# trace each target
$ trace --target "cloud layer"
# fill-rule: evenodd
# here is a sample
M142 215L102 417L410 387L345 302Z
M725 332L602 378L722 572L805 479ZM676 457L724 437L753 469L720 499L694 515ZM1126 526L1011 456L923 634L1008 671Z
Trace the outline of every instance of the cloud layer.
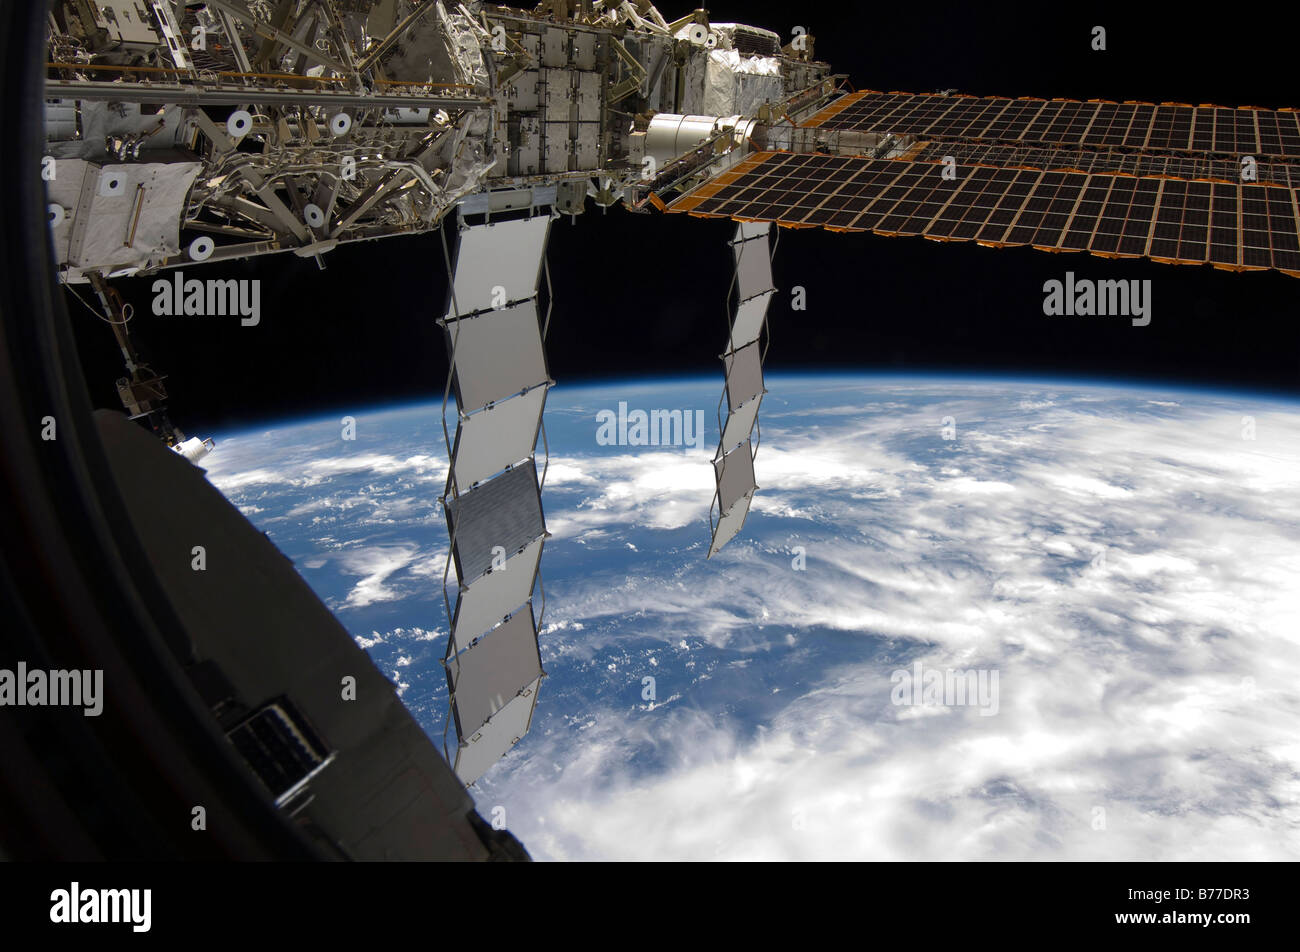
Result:
M657 405L655 389L555 390L548 406L546 621L541 642L547 677L530 734L473 789L481 810L504 805L509 826L538 858L1206 859L1300 858L1300 585L1300 416L1295 405L1229 397L1086 387L863 379L827 382L769 380L756 473L761 488L743 533L714 560L704 561L712 477L707 453L596 446L593 413L622 399L639 406L710 406L717 394L680 384ZM434 499L446 474L435 443L406 443L398 414L381 414L374 443L344 458L331 439L288 429L281 460L237 439L212 456L211 478L277 540L395 681L430 733L440 738L445 699L434 641L410 633L446 632L439 595L445 535ZM891 704L891 673L920 662L925 669L997 671L999 709Z

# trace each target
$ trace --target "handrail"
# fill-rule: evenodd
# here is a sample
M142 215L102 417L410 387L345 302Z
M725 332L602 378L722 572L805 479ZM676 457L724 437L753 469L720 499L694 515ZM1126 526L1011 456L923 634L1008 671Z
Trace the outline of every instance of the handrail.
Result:
M94 70L128 73L138 72L171 74L184 77L193 77L193 72L175 67L133 66L106 64L89 64L54 62L46 62L45 67L51 69ZM289 73L273 73L224 71L205 71L206 74L226 78L241 78L286 81L297 81L323 83L348 83L348 77L326 77ZM410 86L437 89L475 89L474 84L452 83L434 83L399 80L374 80L374 85L395 86Z

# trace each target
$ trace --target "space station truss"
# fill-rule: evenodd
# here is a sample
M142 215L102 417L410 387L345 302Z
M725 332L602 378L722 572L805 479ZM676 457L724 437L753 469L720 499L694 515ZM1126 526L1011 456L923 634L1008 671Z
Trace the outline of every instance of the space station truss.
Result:
M740 24L709 24L701 9L670 22L651 3L549 1L521 6L422 0L51 0L47 36L45 181L58 184L49 201L61 278L70 283L288 252L322 263L339 244L430 232L461 201L496 189L559 188L558 210L577 215L590 194L602 208L620 201L643 181L644 161L694 173L739 158L763 107L822 88L830 65L812 60L810 48L783 49L778 34ZM99 182L117 181L122 187L97 192Z
M528 731L542 676L537 631L544 609L544 591L539 612L534 613L534 589L541 591L539 565L547 534L540 496L546 465L539 476L535 451L539 435L545 448L542 415L550 380L543 348L547 321L539 320L539 295L552 212L550 208L532 206L504 217L460 211L457 217L458 239L454 257L447 251L448 303L439 323L446 336L450 368L443 402L443 427L451 457L442 501L450 538L443 585L450 630L444 662L449 688L449 723L455 723L459 746L449 758L463 783L473 784ZM454 393L455 436L447 426L447 407ZM450 582L454 568L454 603Z
M761 431L756 418L765 391L762 368L767 342L763 334L768 306L774 291L771 263L773 248L769 245L770 223L740 222L730 244L734 259L733 295L736 302L723 355L725 384L718 411L720 441L714 460L716 491L710 512L711 542L708 554L710 558L738 533L743 525L757 487L753 464Z

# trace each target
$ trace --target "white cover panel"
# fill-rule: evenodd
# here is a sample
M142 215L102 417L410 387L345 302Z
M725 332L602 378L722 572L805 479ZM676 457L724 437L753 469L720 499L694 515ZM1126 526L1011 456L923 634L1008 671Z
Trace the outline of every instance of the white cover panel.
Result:
M459 747L455 757L454 770L463 783L470 784L476 781L502 757L527 732L538 693L540 678L504 707L477 733Z
M545 84L545 107L547 111L546 120L552 122L569 121L569 106L572 100L571 75L566 69L547 69L542 71L542 77Z
M521 116L519 123L519 142L513 157L517 165L517 174L522 175L534 175L540 173L542 166L542 143L541 122L537 117Z
M772 294L770 292L749 299L739 304L733 326L731 339L728 343L732 349L738 349L758 339Z
M543 124L545 140L544 147L544 164L546 172L562 172L568 170L568 158L572 151L573 145L569 137L569 122L547 122Z
M540 79L538 70L526 70L514 80L509 87L508 104L511 111L531 111L539 108L538 86Z
M574 153L577 159L576 169L596 169L598 165L600 127L599 123L584 122L578 124L578 137L574 145Z
M748 439L753 427L761 401L761 395L730 414L724 427L720 448L724 453L730 451L739 443Z
M721 116L741 115L753 116L764 102L779 102L784 96L780 62L776 57L746 56L734 50L708 50L705 71L701 111L707 114Z
M493 307L493 287L505 287L505 301L516 301L533 296L536 292L550 221L546 214L530 218L472 226L460 232L455 264L455 306L461 315ZM453 316L449 300L447 316Z
M596 66L596 35L588 32L576 32L573 38L573 58L575 66L582 70L594 70Z
M446 328L450 343L454 343L455 382L459 411L470 414L495 401L501 401L528 388L548 381L535 301L528 300L514 306L447 323Z
M506 560L501 569L482 575L467 588L461 591L454 610L453 650L457 652L464 650L472 640L498 623L509 613L520 607L531 595L544 541L538 538L517 554Z
M458 491L463 492L473 484L532 454L547 390L543 385L460 420L454 446L454 474Z
M472 647L449 661L447 671L454 688L453 703L460 736L464 738L472 736L492 717L542 674L536 632L530 606L526 606L505 623L492 630Z
M542 52L542 61L544 66L550 68L564 68L568 62L568 37L565 31L557 28L549 28L543 33Z
M445 504L450 531L454 533L453 556L458 579L462 585L470 585L482 575L491 571L497 556L509 557L546 533L534 460L529 458L517 466L454 498L447 498Z
M747 496L735 505L730 512L719 519L715 529L709 553L709 558L718 551L740 531L747 515L752 497Z
M584 72L578 74L579 83L577 92L578 110L578 120L584 122L599 122L600 116L600 84L601 74L594 72Z
M719 509L722 514L728 513L739 500L752 494L757 488L754 475L751 444L747 441L714 463L717 477Z
M704 113L705 81L708 64L708 51L702 47L692 47L688 49L686 64L679 85L681 95L680 110L681 114L691 114L696 115ZM684 37L687 28L683 27L678 33L679 37ZM731 115L731 113L716 113L712 115Z
M738 268L737 274L738 296L742 301L764 292L773 290L769 242L760 238L733 245Z
M49 202L61 205L65 212L62 222L50 229L55 249L56 260L60 265L68 263L68 248L74 222L82 196L83 184L88 174L91 178L87 200L94 194L97 172L87 161L79 159L58 159L55 164L55 179L45 183Z
M46 183L50 200L64 206L66 219L53 233L59 263L80 267L139 267L179 253L179 226L189 191L201 165L196 162L111 164L99 167L79 159L56 159L54 181ZM102 194L100 184L111 179L120 183L116 194ZM139 186L143 187L138 222L135 215ZM134 223L132 244L125 244Z
M761 360L760 346L756 341L732 353L724 355L724 368L729 409L734 411L764 391Z

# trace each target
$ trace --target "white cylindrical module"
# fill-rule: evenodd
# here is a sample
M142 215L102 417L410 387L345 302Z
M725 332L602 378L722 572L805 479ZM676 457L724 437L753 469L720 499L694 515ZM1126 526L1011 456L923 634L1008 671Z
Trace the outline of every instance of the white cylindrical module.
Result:
M407 124L426 125L429 121L431 110L427 107L391 107L384 110L384 120L396 124Z
M733 145L740 146L750 139L758 125L758 120L735 115L718 120L718 130L728 129L732 130Z
M662 165L680 156L713 136L717 130L717 117L691 116L661 113L652 117L646 135L645 152Z
M212 439L203 440L193 437L173 446L173 450L187 459L192 463L196 464L213 450L215 445Z
M661 166L677 158L726 129L732 129L734 145L741 145L748 139L757 124L756 120L735 116L724 118L661 113L652 117L645 135L645 154L651 156Z

